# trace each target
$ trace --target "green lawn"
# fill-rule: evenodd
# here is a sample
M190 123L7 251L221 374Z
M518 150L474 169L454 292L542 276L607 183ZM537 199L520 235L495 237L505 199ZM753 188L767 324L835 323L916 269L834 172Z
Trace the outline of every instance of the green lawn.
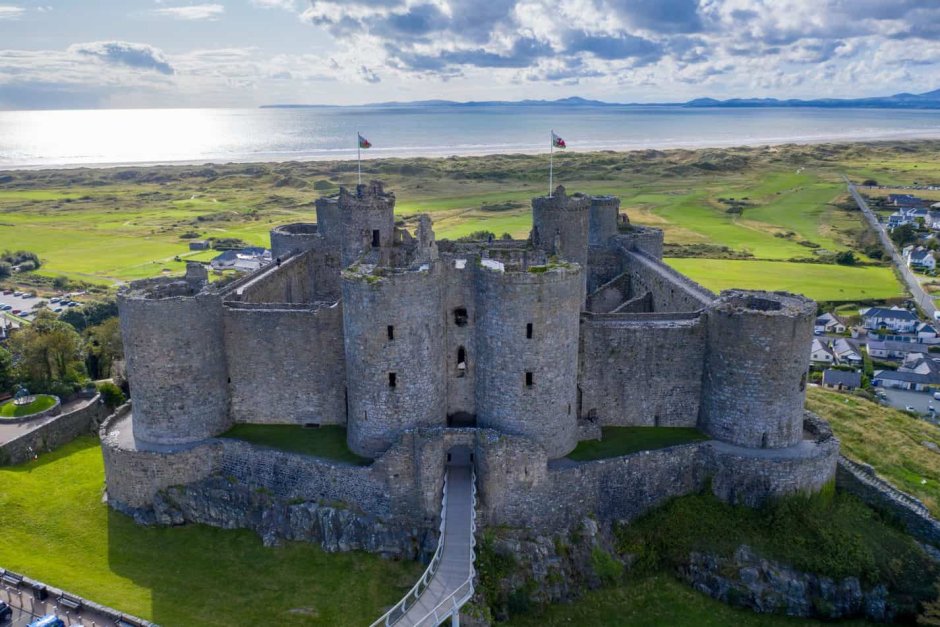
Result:
M41 412L52 407L56 401L55 397L50 395L37 395L35 399L31 403L24 405L15 405L13 400L8 401L0 405L0 418L17 418Z
M878 474L900 489L913 495L923 501L936 517L940 518L940 455L927 447L925 442L940 446L940 428L923 420L914 418L905 413L856 396L810 386L807 397L807 407L828 421L841 443L841 453L852 459L873 465Z
M818 301L834 302L878 300L901 297L904 293L891 268L879 266L852 266L764 261L692 258L667 258L666 263L714 292L732 288L782 290L803 294Z
M277 548L266 548L252 531L218 529L197 525L178 527L142 527L102 503L103 465L100 448L95 438L88 436L27 464L0 470L0 565L168 627L250 625L284 625L288 626L366 624L400 598L412 585L423 568L418 564L396 562L361 553L327 554L315 545L291 542Z
M585 461L622 456L640 451L658 449L676 445L709 439L695 428L652 427L602 427L602 440L589 440L580 442L567 458L577 461Z
M348 447L346 429L340 426L332 425L310 428L297 425L238 424L220 437L237 439L290 452L300 453L358 465L368 465L372 461L355 455Z
M766 627L789 626L816 627L826 624L848 626L859 626L869 624L862 621L844 621L829 623L770 615L760 615L748 610L735 609L698 592L668 575L657 575L643 578L631 578L624 585L592 591L574 603L549 607L542 613L518 616L505 623L506 627L544 627L567 626L616 627L663 627L684 626L707 627Z

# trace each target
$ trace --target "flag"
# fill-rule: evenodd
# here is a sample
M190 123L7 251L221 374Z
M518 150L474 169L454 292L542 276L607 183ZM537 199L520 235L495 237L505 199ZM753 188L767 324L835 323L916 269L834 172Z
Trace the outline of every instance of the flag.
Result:
M365 138L361 134L357 134L358 136L358 145L360 149L367 149L372 147L372 144Z
M551 136L552 140L552 145L554 148L565 149L566 145L565 141L552 130Z

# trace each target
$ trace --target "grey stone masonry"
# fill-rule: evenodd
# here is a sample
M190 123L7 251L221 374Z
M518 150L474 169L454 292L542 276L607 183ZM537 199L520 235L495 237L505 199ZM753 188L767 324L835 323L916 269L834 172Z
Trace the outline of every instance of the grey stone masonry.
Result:
M802 440L802 415L807 375L805 347L812 336L816 307L814 302L804 297L780 292L749 292L729 289L706 311L708 335L703 382L703 397L700 420L703 429L718 440L754 448L776 448L793 446Z
M815 303L798 295L730 290L719 297L662 262L663 231L629 224L616 197L567 194L562 187L532 201L533 228L529 240L437 241L428 215L395 223L395 196L376 181L316 201L317 224L294 223L274 228L270 237L277 262L221 287L208 284L204 267L189 266L185 277L138 281L120 291L119 306L133 406L110 419L101 432L109 503L143 521L201 520L216 524L243 524L271 537L303 537L328 544L403 554L408 538L426 537L438 522L446 459L468 453L477 473L481 524L526 527L547 532L566 529L588 517L630 520L669 498L710 486L721 499L753 506L780 495L817 491L834 478L839 445L820 421L804 413L806 345L811 337ZM358 466L218 438L234 424L345 425L348 448L372 462ZM590 462L574 462L566 457L578 444L616 426L697 427L713 440ZM333 533L337 524L359 529L351 535ZM391 533L362 534L369 522ZM188 499L185 506L173 507L172 494Z

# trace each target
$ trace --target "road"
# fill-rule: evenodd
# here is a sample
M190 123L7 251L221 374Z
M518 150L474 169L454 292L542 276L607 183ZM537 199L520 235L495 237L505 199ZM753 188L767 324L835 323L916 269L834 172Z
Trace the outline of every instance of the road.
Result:
M885 250L889 253L896 268L906 286L911 293L913 299L930 320L934 320L937 309L932 298L926 293L917 277L907 266L888 234L886 229L858 192L855 186L847 177L843 175L849 191L871 227L875 230Z
M930 412L931 406L940 412L940 400L934 399L932 393L886 388L876 388L885 393L886 399L888 405L902 410L909 406L914 408L915 412L930 422L937 424L937 416L936 412Z

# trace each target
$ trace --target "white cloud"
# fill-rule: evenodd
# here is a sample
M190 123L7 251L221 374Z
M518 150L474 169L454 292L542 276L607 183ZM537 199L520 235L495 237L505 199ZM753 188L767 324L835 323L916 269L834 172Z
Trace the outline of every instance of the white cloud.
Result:
M263 8L277 8L290 11L296 10L298 6L298 0L251 0L251 3L256 6Z
M12 5L0 5L0 20L11 20L18 19L25 12L24 8Z
M224 12L224 6L220 4L202 4L198 5L193 5L177 7L165 7L151 10L151 14L159 16L168 17L179 20L193 21L202 20L214 20L219 19Z

